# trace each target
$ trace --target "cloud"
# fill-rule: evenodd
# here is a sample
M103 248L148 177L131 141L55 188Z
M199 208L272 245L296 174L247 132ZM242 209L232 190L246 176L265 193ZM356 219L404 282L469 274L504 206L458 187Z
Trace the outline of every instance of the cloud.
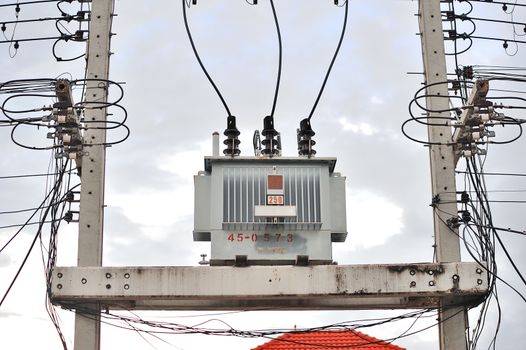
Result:
M4 254L0 254L0 268L3 267L8 266L10 265L12 261L10 257L8 255Z
M351 249L368 248L384 244L390 237L400 234L404 226L402 218L403 216L403 210L388 199L371 191L357 189L359 190L347 190L347 221L349 234L347 239Z
M122 208L124 215L130 219L134 223L148 226L152 229L151 233L153 234L156 227L169 225L179 221L181 217L192 214L193 210L193 189L189 186L178 186L174 188L167 188L164 190L148 190L142 189L132 190L127 193L121 194L114 194L111 199L111 205L115 207Z
M378 133L378 129L377 129L370 124L368 123L363 122L355 123L350 122L346 117L342 117L338 119L339 124L341 125L344 131L350 131L356 134L361 134L367 136L371 136L377 133Z
M211 155L212 136L210 140L198 142L193 149L178 150L172 154L161 157L158 161L158 167L162 170L177 175L180 181L193 184L193 176L198 174L196 172L203 170L204 162L204 155Z
M193 200L194 196L193 181L193 176L203 169L203 156L210 153L207 142L196 143L196 149L177 150L170 154L163 154L157 157L153 164L156 168L154 172L161 172L165 186L161 188L142 187L130 188L126 191L114 192L111 196L111 206L121 208L124 215L134 223L148 226L150 234L154 237L163 238L163 228L176 223L185 217L193 214ZM147 200L137 200L140 198L147 198Z
M18 317L24 316L22 314L14 312L4 311L0 311L0 318Z
M193 242L192 232L193 228L193 215L178 216L175 222L149 223L138 223L129 217L129 212L122 208L112 206L107 208L106 213L105 241L104 258L105 265L112 266L129 266L133 265L140 266L169 266L196 265L200 258L200 254L209 254L210 244Z
M385 103L383 99L380 97L376 95L372 95L370 99L370 102L375 105L383 105Z

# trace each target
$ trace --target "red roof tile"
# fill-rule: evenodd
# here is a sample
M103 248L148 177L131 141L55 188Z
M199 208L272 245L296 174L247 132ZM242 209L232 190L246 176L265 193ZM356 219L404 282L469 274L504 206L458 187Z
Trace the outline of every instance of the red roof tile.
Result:
M286 333L277 338L272 340L251 350L317 350L338 349L343 350L352 349L381 350L406 350L402 348L388 343L354 330L344 330L340 331L322 331L310 332Z

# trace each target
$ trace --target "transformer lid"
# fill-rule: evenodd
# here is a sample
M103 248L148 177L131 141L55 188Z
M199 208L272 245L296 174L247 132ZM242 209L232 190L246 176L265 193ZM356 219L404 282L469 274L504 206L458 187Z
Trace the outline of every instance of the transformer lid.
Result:
M255 163L259 164L280 165L300 164L304 165L309 164L327 164L329 168L329 174L333 174L337 159L334 157L318 157L314 158L302 157L264 157L246 156L242 157L206 156L204 160L205 170L207 172L212 172L212 163L231 163L238 164Z

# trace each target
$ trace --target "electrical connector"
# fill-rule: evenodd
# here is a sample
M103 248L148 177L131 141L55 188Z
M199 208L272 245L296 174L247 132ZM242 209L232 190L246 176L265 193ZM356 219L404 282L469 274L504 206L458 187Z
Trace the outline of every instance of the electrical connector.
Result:
M461 194L461 203L468 203L470 201L470 197L468 193L465 191L464 190Z
M460 226L459 222L459 218L457 217L452 217L448 219L447 219L446 223L449 228L451 229L455 229L459 227Z
M468 223L470 222L472 218L470 212L466 210L464 211L462 211L462 220L464 223Z

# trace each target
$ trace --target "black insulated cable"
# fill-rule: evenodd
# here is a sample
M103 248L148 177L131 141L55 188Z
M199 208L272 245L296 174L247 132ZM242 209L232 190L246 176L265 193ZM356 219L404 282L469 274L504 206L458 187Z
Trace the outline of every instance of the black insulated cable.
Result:
M62 0L40 0L36 1L19 2L4 4L0 4L0 7L7 7L23 5L28 5L44 3L59 2L65 2ZM72 2L70 1L65 1L68 2Z
M45 177L62 174L58 172L55 173L44 173L30 174L12 175L0 176L0 180L11 179L27 178L40 177ZM68 172L67 170L66 174Z
M226 111L228 116L232 116L232 115L228 106L220 91L212 79L210 75L204 65L201 59L197 50L193 39L191 33L188 22L187 14L186 10L187 4L185 0L182 0L183 14L184 23L185 27L192 49L197 60L203 72L214 89L221 101Z
M348 1L346 1L345 6L345 12L343 24L341 33L339 41L336 49L327 71L317 97L310 113L307 119L310 121L316 109L329 77L331 71L340 49L344 38L347 24L348 14Z
M278 70L275 90L273 102L271 111L270 116L274 116L275 109L276 107L279 90L281 77L282 65L282 41L280 29L278 20L273 0L270 0L273 16L275 22L279 48L278 53Z
M468 0L471 2L476 2L488 4L494 4L508 6L506 5L522 7L526 7L526 4L518 3L516 0L515 3L511 2L496 1L490 0Z
M45 220L51 208L52 207L48 207L44 212L37 231L33 238L33 239L16 273L0 301L0 306L1 306L9 294L13 286L18 278L28 259L37 241L41 234ZM52 191L51 202L56 201L56 196L58 195L58 191L63 183L63 177L67 168L67 161L61 171L61 173L58 178L53 187Z

